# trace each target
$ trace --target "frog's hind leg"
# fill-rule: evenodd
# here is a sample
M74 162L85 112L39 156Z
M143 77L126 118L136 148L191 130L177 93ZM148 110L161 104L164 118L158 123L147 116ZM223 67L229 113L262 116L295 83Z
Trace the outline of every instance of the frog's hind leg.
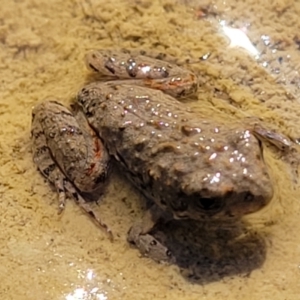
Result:
M150 233L158 223L162 220L166 221L165 213L159 208L154 204L149 210L147 210L142 220L134 224L129 231L128 234L127 240L138 248L142 255L150 258L158 262L165 262L172 263L174 262L174 258L170 250L154 237Z
M70 198L74 198L76 202L88 215L92 217L95 222L109 234L110 238L112 238L112 234L109 228L94 211L91 205L85 201L74 186L65 175L57 164L47 143L47 137L44 131L42 124L47 121L47 115L42 108L48 103L44 103L33 110L32 131L31 129L33 160L39 170L49 182L53 184L57 192L58 196L59 208L58 213L62 213L66 204L67 194ZM52 133L48 134L51 138Z
M141 51L142 55L129 51L115 52L107 50L93 50L86 54L86 65L96 74L112 77L118 79L117 84L132 84L160 90L174 97L183 98L195 94L198 88L198 79L196 75L190 71L179 66L160 59L145 55L147 52ZM161 56L161 58L165 58L168 56Z
M96 224L103 228L108 234L111 240L113 238L111 230L101 219L100 217L95 214L90 204L85 201L75 188L69 181L63 173L56 164L52 157L51 152L47 145L45 136L40 132L42 132L38 125L35 125L32 131L33 145L33 159L37 166L40 171L47 180L54 185L58 195L59 205L58 213L61 214L65 208L67 195L74 198L76 202L88 215L92 217Z

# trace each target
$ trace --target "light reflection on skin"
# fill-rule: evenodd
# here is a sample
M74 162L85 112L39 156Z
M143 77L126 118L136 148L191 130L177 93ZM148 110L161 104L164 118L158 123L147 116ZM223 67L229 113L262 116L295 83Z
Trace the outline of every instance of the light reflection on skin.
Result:
M259 52L252 43L248 37L245 32L245 28L241 29L234 28L227 26L224 20L223 20L221 21L220 22L220 26L221 25L225 35L230 39L230 47L239 47L243 48L249 52L257 58L259 57Z
M220 179L221 174L219 172L217 173L213 176L213 177L210 182L210 184L217 183L221 180Z
M76 287L73 292L70 293L66 295L65 300L107 300L108 298L105 293L106 292L101 292L101 290L97 287L91 287L93 288L87 287ZM90 281L94 279L95 275L93 271L94 270L89 269L86 271L86 275L85 277L87 281Z

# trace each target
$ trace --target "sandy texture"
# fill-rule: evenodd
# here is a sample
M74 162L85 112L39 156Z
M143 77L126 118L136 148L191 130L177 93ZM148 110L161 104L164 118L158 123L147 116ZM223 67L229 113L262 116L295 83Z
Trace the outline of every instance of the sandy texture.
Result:
M290 169L271 148L265 147L265 154L275 188L274 198L270 206L239 224L179 224L175 222L163 229L168 237L167 242L179 258L179 266L165 266L140 257L137 251L126 243L126 233L132 222L141 216L141 197L116 170L113 175L102 203L96 208L115 233L115 241L111 244L106 235L100 230L70 200L63 215L57 216L57 196L37 171L32 162L30 143L31 108L38 102L49 96L55 96L66 105L86 80L87 73L83 61L86 50L94 48L132 48L162 51L183 58L212 54L206 61L188 66L201 77L201 87L193 107L216 119L248 122L245 116L261 117L267 125L296 139L300 138L299 116L300 108L298 97L300 80L298 72L300 61L299 49L300 3L296 1L217 1L213 6L204 0L200 8L197 1L148 0L124 1L104 1L16 0L2 3L0 13L0 66L1 74L0 97L0 241L0 299L11 299L191 299L253 299L292 300L300 299L300 256L299 187L293 183ZM223 33L219 20L225 20L229 26L243 27L261 54L256 59L244 50L230 47L230 42Z

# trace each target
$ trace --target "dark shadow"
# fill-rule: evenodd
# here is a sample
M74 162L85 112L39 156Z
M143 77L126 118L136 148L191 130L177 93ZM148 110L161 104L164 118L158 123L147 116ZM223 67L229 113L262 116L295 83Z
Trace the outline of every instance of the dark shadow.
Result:
M214 220L210 219L205 221L183 220L171 220L165 223L163 221L158 223L150 233L159 241L170 250L183 277L188 281L199 284L206 284L212 282L219 281L226 277L237 276L249 276L252 271L261 267L265 261L266 255L266 249L265 236L261 233L255 231L251 225L239 219L223 220ZM141 206L145 209L154 203L141 196ZM118 174L125 174L119 166L113 165Z
M232 276L249 276L252 271L262 266L266 256L266 246L264 238L256 232L252 231L241 222L226 222L222 221L216 222L211 222L179 221L173 220L164 225L159 225L152 234L165 245L172 252L181 271L181 274L189 281L200 284L206 284L214 281L218 281L225 277Z

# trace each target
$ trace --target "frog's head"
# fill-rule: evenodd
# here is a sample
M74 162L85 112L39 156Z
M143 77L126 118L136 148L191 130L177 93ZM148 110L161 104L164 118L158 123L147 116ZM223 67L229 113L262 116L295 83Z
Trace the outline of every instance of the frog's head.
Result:
M202 219L208 217L220 218L233 217L238 217L259 211L269 203L273 195L273 189L268 170L263 157L262 145L251 132L244 130L227 131L223 130L226 135L226 147L221 147L222 150L205 153L194 162L197 167L188 165L186 174L182 177L179 186L176 187L176 194L170 191L169 195L164 201L172 212L175 218L180 218ZM207 157L213 157L213 164ZM222 140L216 140L221 144Z

